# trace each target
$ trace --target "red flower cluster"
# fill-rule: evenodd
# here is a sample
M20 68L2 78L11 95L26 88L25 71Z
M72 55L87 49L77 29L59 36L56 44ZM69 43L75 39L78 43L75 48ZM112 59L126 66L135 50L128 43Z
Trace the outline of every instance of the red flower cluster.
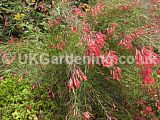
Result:
M4 77L0 77L0 81L4 80Z
M112 78L117 80L120 81L120 79L122 76L122 72L120 68L119 67L115 67L113 71L112 69L111 72Z
M81 6L80 4L79 7L75 6L72 7L72 13L76 15L76 16L83 17L85 15L82 13Z
M89 112L87 111L88 112L84 112L84 118L85 120L89 120L90 116Z
M91 33L92 29L91 27L88 23L84 22L82 24L82 31L85 39L85 37L85 35L86 37L89 32L91 35L92 31ZM88 41L87 40L87 39L84 40Z
M151 116L155 115L154 114L152 111L152 108L150 106L146 106L145 110L144 108L142 112L143 116L146 116L147 114Z
M160 3L160 0L150 0L154 3Z
M106 39L106 36L104 34L100 33L100 32L95 34L91 32L90 34L85 36L85 40L88 44L88 48L86 52L85 51L85 56L89 55L90 56L97 56L97 57L101 55L101 51L100 51L104 44Z
M102 49L105 43L106 37L105 35L99 32L95 33L94 34L91 30L91 27L87 25L89 24L84 24L84 29L85 27L83 34L84 32L83 38L84 36L84 42L87 43L87 48L88 48L86 52L85 51L85 56L95 56L99 58L100 58L101 62L101 65L104 67L112 67L116 64L118 64L118 57L115 53L114 51L110 50L104 54L101 53L101 49ZM111 73L113 77L113 79L120 80L120 78L122 75L121 69L117 67L111 72ZM113 23L112 23L110 28L108 28L108 32L111 40L111 37L112 39L116 26L117 28L117 24ZM89 63L90 65L90 62Z
M53 45L47 47L49 48L53 48L54 50L54 48L59 50L63 50L65 46L65 42L64 41L60 41L60 43L58 44L55 45L57 46Z
M91 9L91 12L93 16L95 16L99 14L101 14L102 11L105 7L106 3L97 3L99 4L95 5L95 7Z
M160 111L160 103L158 99L155 104L157 108L158 111Z
M90 117L89 112L84 112L83 116L84 114L84 120L89 120Z
M139 103L138 108L140 109L141 113L139 114L140 113L136 113L136 120L147 120L146 117L150 117L151 119L152 120L158 120L157 116L154 112L154 110L157 106L157 110L159 113L160 109L160 105L159 100L154 101L156 103L154 104L151 102L154 102L149 98L151 97L147 98L147 101L146 101L143 99L139 100L138 103ZM150 101L151 103L150 105L149 106Z
M118 64L118 57L116 56L114 51L110 50L107 54L106 52L107 56L105 58L104 54L103 56L100 56L102 63L103 67L112 67L115 65L113 64Z
M95 34L95 41L99 48L101 49L102 48L104 43L105 43L106 37L105 35L99 32Z
M158 23L155 22L155 24L148 25L148 24L139 28L138 28L132 32L131 31L128 35L127 34L125 38L124 36L124 39L119 42L118 46L125 46L126 49L131 49L132 45L132 42L136 39L144 35L158 33L160 33L159 27Z
M112 39L115 32L115 30L118 25L114 23L112 23L110 28L107 28L107 31L109 38L110 41Z
M78 89L80 86L80 81L86 81L87 79L87 78L81 70L80 68L75 68L77 69L73 70L72 74L68 83L68 90L69 92L75 88Z
M146 110L148 113L153 111L152 110L152 109L149 105L148 107L147 105Z
M143 47L141 51L140 51L136 49L136 51L135 60L137 65L143 67L141 74L143 79L143 83L146 84L153 84L155 82L153 78L151 77L152 71L152 66L159 63L158 57L156 53L155 54L151 48L149 49Z
M158 55L152 51L154 50L150 49L152 48L148 49L144 47L143 47L141 51L140 51L136 49L136 53L135 58L136 64L140 66L141 65L149 66L152 65L160 63L159 62Z
M125 11L129 8L125 5L121 5L120 8L122 11Z
M158 71L157 69L157 74L160 75L160 68Z
M13 44L15 42L13 38L12 38L9 40L8 41L9 44Z
M146 69L145 67L143 71L142 69L141 75L142 73L143 83L146 84L152 84L156 81L151 77L152 72L152 68L151 67L147 67Z
M74 24L72 27L71 25L71 31L75 33L77 32L77 28Z
M131 49L132 45L132 42L136 39L145 34L145 32L143 28L139 28L141 29L138 29L133 32L132 32L126 36L123 40L120 41L118 46L125 46L126 49Z
M50 89L48 89L48 96L50 99L54 99L55 96L54 95L53 91Z

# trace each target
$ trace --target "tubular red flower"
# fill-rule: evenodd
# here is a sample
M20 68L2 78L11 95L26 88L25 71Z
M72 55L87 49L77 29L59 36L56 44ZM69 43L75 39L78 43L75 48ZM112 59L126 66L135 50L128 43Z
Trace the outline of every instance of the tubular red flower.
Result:
M98 3L95 7L91 9L91 12L93 16L97 16L95 15L101 14L102 10L104 9L106 4L104 3Z
M114 51L110 50L107 55L108 56L103 56L105 55L100 56L103 67L111 67L115 65L113 64L118 64L118 57L116 56Z
M146 84L151 84L155 83L155 80L151 77L152 71L152 67L147 67L143 69L141 73L143 79L143 83Z
M152 112L152 109L149 105L148 107L147 105L146 110L148 113Z
M79 73L79 74L84 81L88 80L87 79L86 75L84 75L84 73L80 70L82 69L78 69Z
M89 112L87 111L88 112L84 112L84 118L85 120L89 120L90 116Z
M158 111L160 111L160 105L159 103L157 107Z
M68 90L69 92L74 89L73 79L72 81L71 77L68 83Z
M146 84L154 84L155 82L155 80L153 78L149 77L144 77L143 79L143 83Z
M74 85L76 88L77 90L80 86L80 82L77 78L75 81L74 79Z
M112 78L117 80L120 81L120 79L122 76L122 72L120 68L119 67L115 67L113 71L112 69L111 72Z
M125 11L129 8L125 5L121 5L120 8L122 11Z
M99 32L97 33L96 33L95 37L96 35L96 42L100 48L102 48L104 43L106 39L106 36L103 34Z
M157 74L160 75L160 68L158 71L157 69Z
M74 13L78 16L82 17L83 15L82 10L81 12L80 8L76 7L74 7Z
M71 31L75 33L76 31L77 33L77 27L75 26L71 26Z
M148 66L152 65L157 64L159 63L158 56L156 53L154 53L152 49L148 50L150 49L142 48L141 53L140 51L136 49L136 51L135 60L137 65L143 65Z

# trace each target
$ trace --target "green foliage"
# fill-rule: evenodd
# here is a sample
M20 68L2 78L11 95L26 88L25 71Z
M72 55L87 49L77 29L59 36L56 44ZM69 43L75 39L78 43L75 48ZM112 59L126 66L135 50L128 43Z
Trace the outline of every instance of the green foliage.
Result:
M31 106L35 104L34 103L33 100L29 99L31 98L30 88L28 83L27 80L25 80L20 83L17 78L14 78L10 76L12 75L8 75L4 80L0 82L0 93L1 91L0 98L0 111L6 111L0 113L0 118L4 120L9 120L13 119L18 120L20 119L21 120L29 118L30 119L34 118L35 120L37 119L36 115L38 113L34 110L31 110L31 111L27 109L27 106Z

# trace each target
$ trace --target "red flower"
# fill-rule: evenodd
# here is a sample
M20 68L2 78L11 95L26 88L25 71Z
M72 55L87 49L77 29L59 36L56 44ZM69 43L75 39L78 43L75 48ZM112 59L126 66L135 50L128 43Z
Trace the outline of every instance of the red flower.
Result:
M92 42L93 43L89 43L88 48L87 54L91 56L100 56L101 53L100 50L96 44Z
M79 8L75 6L74 9L74 13L78 16L82 17L83 15L83 14L80 8Z
M156 108L157 106L158 111L160 111L160 104L158 99L155 103Z
M0 77L0 81L4 80L4 78L2 77Z
M71 26L71 31L73 32L77 32L77 27L75 26Z
M160 75L160 68L158 71L157 69L157 74Z
M152 68L150 67L146 67L148 68L144 68L142 71L142 77L147 77L145 76L149 77L152 73Z
M141 51L142 51L142 54L144 58L143 58L145 63L143 64L157 64L158 62L158 58L156 53L154 53L152 49L147 49L143 47Z
M87 111L88 112L84 112L84 118L85 120L89 120L90 116L89 112Z
M141 36L145 34L145 32L143 28L140 28L132 32L125 37L124 38L124 39L120 41L119 46L122 45L126 47L126 49L130 49L132 46L132 44L133 40L134 40Z
M60 49L59 44L57 44L56 47L56 49Z
M143 117L139 117L141 118L138 120L147 120Z
M60 43L56 45L56 48L53 44L52 48L55 48L59 50L63 50L65 45L65 42L64 41L60 41Z
M146 110L148 113L152 112L152 109L149 105L148 107L147 105Z
M101 62L104 68L105 67L110 67L114 66L114 64L111 59L104 56L100 56Z
M143 109L144 110L140 112L143 114L141 115L146 116L147 113L146 109Z
M64 49L65 43L64 41L61 41L59 45L60 49Z
M142 75L144 85L145 84L152 84L156 81L151 77L152 72L152 68L150 67L146 67L148 68L144 68L141 73Z
M131 36L132 35L127 35L123 40L122 39L118 45L119 46L123 45L127 48L125 49L130 49L132 47L132 43L133 39Z
M136 49L136 51L135 60L137 65L141 65L142 63L142 59L143 59L142 55L140 51Z
M150 77L146 77L143 79L143 83L146 84L154 84L155 82L156 81L152 78Z
M87 78L84 74L82 77L85 82L87 79Z
M115 31L115 27L109 27L111 28L107 28L107 31L110 38L109 37L110 41L113 37Z
M68 83L68 90L69 92L74 89L74 88L73 84L74 86L73 81L70 77L70 79Z
M100 33L96 33L96 40L97 46L98 44L100 48L102 48L104 43L106 39L106 36L104 34Z
M120 68L119 67L115 67L114 70L111 71L112 78L117 80L120 81L120 79L122 76L122 72Z
M91 28L89 24L84 22L83 23L82 29L84 34L86 34L86 33L91 31Z
M155 94L155 90L151 88L148 90L148 92L150 95L154 95Z
M80 82L77 78L75 81L74 79L74 85L76 88L77 90L80 86Z
M53 99L54 98L54 94L52 90L50 89L48 89L48 94L49 98Z
M7 42L10 44L14 43L14 40L12 38Z
M91 12L93 16L96 16L97 14L101 14L101 13L105 6L105 3L98 3L92 10L91 8Z
M160 3L160 0L152 0L153 3Z
M78 69L78 73L80 78L85 81L87 80L86 74L85 76L84 73L80 70L82 69Z
M160 105L159 103L157 107L158 111L160 111Z
M80 88L80 83L82 83L78 80L85 80L83 81L87 80L87 78L83 73L80 68L77 68L73 70L72 74L68 83L68 90L69 92L75 88L78 89Z
M103 56L100 56L102 63L103 67L111 67L115 64L118 64L118 58L115 54L115 52L110 50L107 56L105 58L104 54Z
M141 53L140 51L136 49L136 53L135 58L137 66L138 65L142 65L149 66L155 64L157 64L159 62L158 57L159 56L155 53L154 53L152 49L150 49L142 48Z
M116 28L118 25L116 23L112 23L111 26L111 27Z
M121 46L123 43L123 41L121 40L118 45L119 46Z
M120 7L122 11L125 11L129 8L125 5L121 5Z
M53 46L52 44L52 48L55 48L54 44Z
M99 32L98 31L95 35L93 32L90 32L89 35L85 35L84 37L85 41L87 44L88 49L87 50L85 53L85 56L88 56L86 55L91 56L100 56L101 52L101 50L105 42L106 38L107 37L103 34Z
M142 99L141 99L139 103L142 105L146 104L146 101Z

